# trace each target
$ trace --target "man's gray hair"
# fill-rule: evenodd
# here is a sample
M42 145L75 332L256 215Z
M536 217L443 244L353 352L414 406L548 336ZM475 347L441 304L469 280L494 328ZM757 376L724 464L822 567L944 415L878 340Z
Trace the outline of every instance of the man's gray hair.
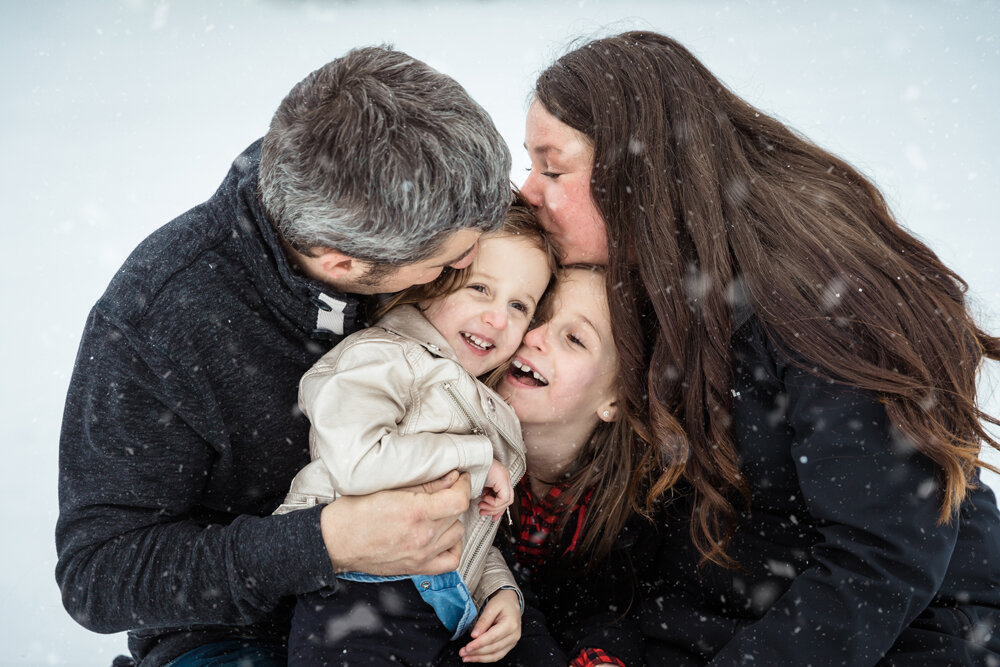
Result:
M358 48L311 73L291 90L276 111L264 140L259 176L263 205L282 236L298 251L307 254L315 247L335 249L355 259L396 266L422 261L435 254L448 236L459 229L495 230L501 226L511 199L509 176L512 156L490 117L456 81L404 53L385 47Z

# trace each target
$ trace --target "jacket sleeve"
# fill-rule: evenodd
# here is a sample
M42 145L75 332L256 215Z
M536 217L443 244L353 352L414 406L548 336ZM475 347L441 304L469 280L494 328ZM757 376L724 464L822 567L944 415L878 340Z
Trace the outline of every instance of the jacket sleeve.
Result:
M305 374L300 384L300 406L310 419L312 467L320 467L340 495L363 495L386 489L409 486L434 480L452 470L468 471L472 477L472 497L479 497L493 457L492 445L486 435L425 432L400 433L400 424L408 410L419 410L427 389L407 361L402 346L392 343L371 342L351 345L340 351L335 364L320 362ZM292 490L309 494L308 489L300 488L297 479Z
M710 665L795 665L827 663L836 655L838 664L873 665L889 649L899 634L929 604L942 582L958 536L958 521L938 525L939 499L935 466L889 425L885 409L873 394L823 380L797 367L777 365L787 393L787 421L794 434L792 454L803 498L823 538L810 549L810 567L793 575L791 584L758 621L744 627L716 656Z
M475 591L473 591L473 598L480 611L488 598L494 593L504 588L512 589L517 594L522 614L525 606L523 595L514 577L497 547L491 545L484 560L483 572Z
M216 523L206 508L213 462L218 449L227 442L220 421L207 413L210 401L185 381L185 369L172 363L163 353L126 328L114 326L95 308L88 320L68 393L60 442L59 515L56 529L58 560L56 573L65 607L78 622L97 632L207 624L246 624L258 620L275 607L280 597L315 590L334 580L334 573L320 533L319 508L286 516L236 516L219 507Z

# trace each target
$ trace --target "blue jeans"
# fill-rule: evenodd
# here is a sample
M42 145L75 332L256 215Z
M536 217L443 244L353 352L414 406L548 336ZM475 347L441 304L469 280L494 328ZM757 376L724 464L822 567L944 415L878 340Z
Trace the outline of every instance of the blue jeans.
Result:
M274 641L248 639L244 640L232 639L205 645L185 653L168 663L166 667L287 667L287 652L285 646Z

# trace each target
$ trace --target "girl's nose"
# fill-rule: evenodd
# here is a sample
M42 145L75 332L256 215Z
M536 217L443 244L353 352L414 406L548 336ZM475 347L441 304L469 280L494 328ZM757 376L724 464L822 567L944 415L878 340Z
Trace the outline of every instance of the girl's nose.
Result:
M500 330L504 329L507 325L508 318L507 317L506 308L502 306L498 306L484 310L482 317L483 322L491 326L496 329Z
M541 324L527 331L523 339L523 343L530 347L543 351L547 348L547 324Z

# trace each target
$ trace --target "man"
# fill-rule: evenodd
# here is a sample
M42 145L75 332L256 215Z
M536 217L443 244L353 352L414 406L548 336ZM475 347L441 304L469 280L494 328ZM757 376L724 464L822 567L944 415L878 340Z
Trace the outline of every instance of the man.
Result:
M335 585L334 571L357 570L381 574L444 573L457 567L462 530L456 519L469 504L469 477L455 473L423 489L390 491L272 517L294 475L308 460L308 423L296 407L298 378L331 346L364 325L365 295L389 292L434 279L447 266L459 268L471 263L479 234L500 227L509 201L510 154L490 118L456 82L402 53L383 48L357 49L307 76L282 102L265 137L240 154L215 195L154 233L133 252L89 315L69 390L61 438L57 577L67 610L84 626L99 632L129 631L129 648L142 665L162 665L188 652L254 659L249 664L281 664L291 596Z

